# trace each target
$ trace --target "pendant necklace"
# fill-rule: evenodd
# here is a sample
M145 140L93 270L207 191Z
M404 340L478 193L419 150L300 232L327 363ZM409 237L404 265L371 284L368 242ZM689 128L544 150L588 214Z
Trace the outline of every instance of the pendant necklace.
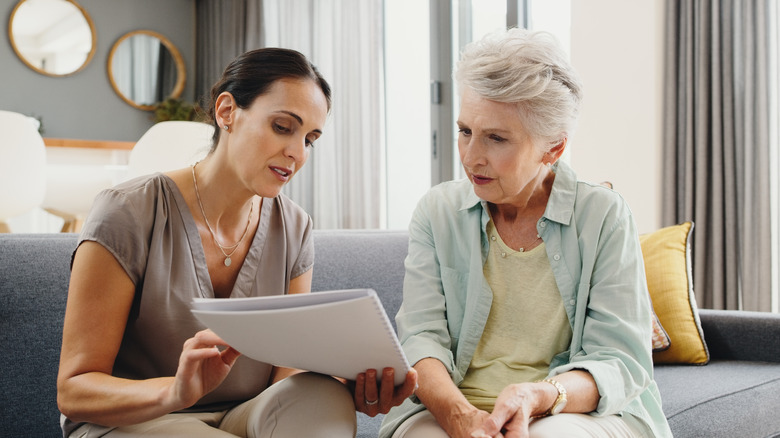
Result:
M209 222L206 216L199 193L195 171L196 164L191 167L194 186L198 203L205 222L214 242L218 247L225 257L224 264L227 268L232 264L231 257L235 252L246 236L248 232L253 210L254 202L250 202L250 210L245 230L238 242L230 246L224 246L217 240L216 235ZM229 254L226 250L230 250Z

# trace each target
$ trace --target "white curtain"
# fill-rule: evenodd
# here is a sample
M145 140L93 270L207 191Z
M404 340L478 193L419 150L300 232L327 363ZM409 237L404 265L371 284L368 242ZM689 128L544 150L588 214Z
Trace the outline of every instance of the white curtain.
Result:
M385 162L382 0L264 0L262 13L264 46L289 48L300 51L314 63L333 88L333 107L325 128L324 136L318 141L306 165L285 189L285 193L311 214L316 228L381 228L385 226Z

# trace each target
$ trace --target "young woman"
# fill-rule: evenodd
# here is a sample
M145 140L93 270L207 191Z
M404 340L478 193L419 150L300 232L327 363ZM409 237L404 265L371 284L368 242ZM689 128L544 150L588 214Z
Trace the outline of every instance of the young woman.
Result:
M405 384L393 389L393 370L383 370L379 388L374 369L345 384L334 378L277 367L245 358L197 321L190 312L190 302L197 297L229 298L310 292L314 258L310 216L279 192L305 163L324 126L330 107L330 87L312 64L296 51L279 49L261 49L245 53L230 64L211 92L210 117L216 128L211 154L193 167L136 178L99 194L83 227L73 260L58 380L58 399L65 436L246 436L250 437L355 436L355 409L371 415L387 411L412 393L417 376L410 371Z

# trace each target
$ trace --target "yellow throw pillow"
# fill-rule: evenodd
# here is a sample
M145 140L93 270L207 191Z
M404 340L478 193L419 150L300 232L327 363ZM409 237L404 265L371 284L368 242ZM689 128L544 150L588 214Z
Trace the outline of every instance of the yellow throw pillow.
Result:
M669 363L704 364L709 363L709 355L701 327L692 284L692 274L689 244L693 228L693 222L686 222L681 224L668 227L640 236L640 243L644 259L648 288L655 313L670 339L670 347L662 351L654 351L653 358L656 364Z

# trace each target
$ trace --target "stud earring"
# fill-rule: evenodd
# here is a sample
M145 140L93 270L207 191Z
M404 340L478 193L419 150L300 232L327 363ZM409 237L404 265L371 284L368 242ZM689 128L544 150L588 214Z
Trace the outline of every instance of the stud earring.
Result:
M229 125L224 125L224 129L227 131L229 131Z

